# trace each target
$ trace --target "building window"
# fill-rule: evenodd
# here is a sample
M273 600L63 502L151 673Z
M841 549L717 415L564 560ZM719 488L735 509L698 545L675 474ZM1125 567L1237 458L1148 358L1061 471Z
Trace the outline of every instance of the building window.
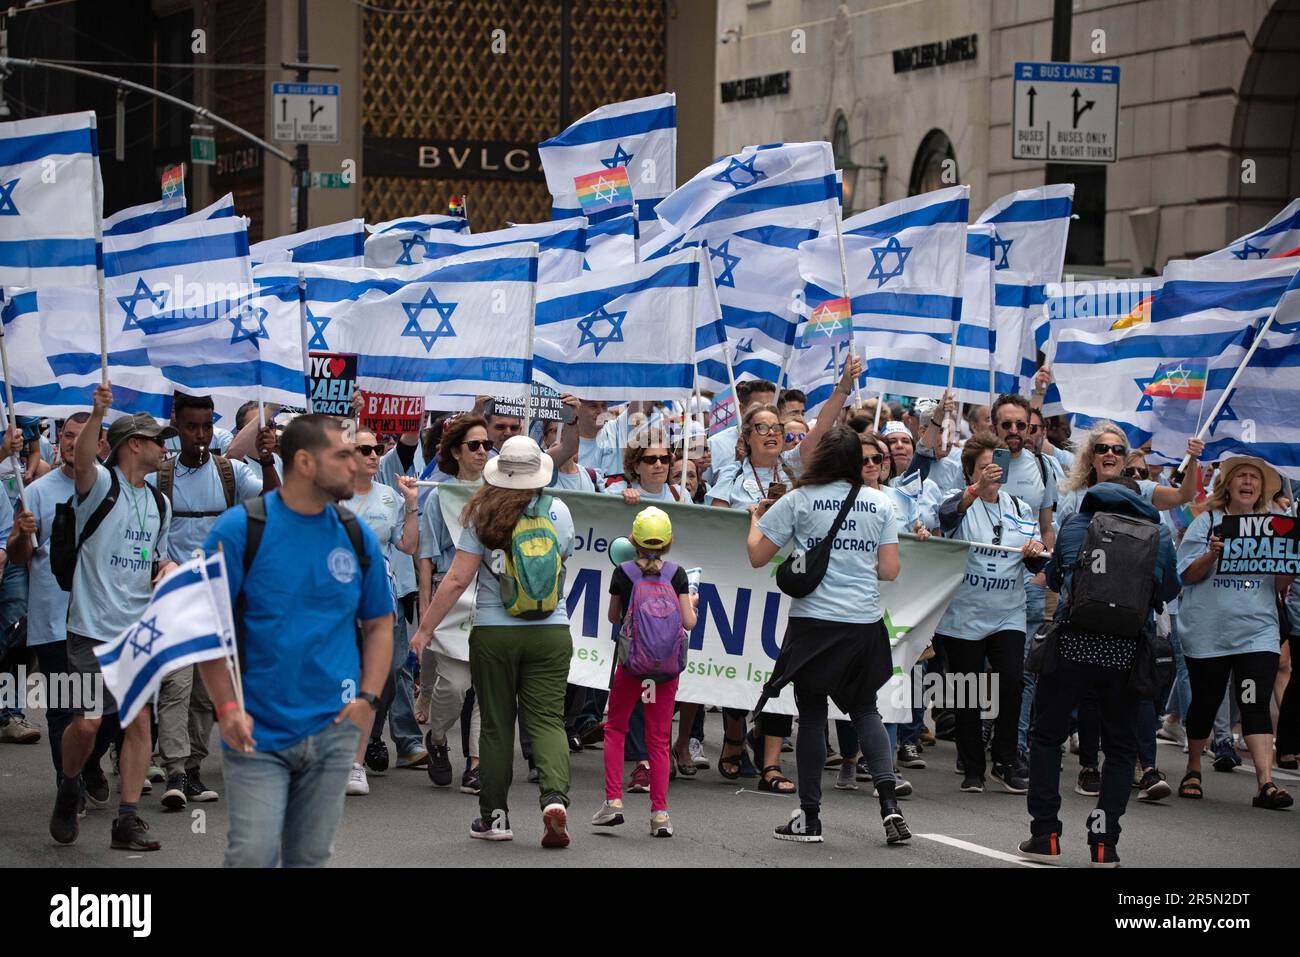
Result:
M912 169L909 186L909 195L914 195L954 185L959 181L955 154L950 140L945 133L937 129L929 132L923 140L917 152ZM945 179L945 161L951 161L951 174Z

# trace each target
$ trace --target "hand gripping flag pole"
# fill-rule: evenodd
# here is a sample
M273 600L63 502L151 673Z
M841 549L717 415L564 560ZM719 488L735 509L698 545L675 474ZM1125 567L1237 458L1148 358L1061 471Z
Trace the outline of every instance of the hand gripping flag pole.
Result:
M837 208L835 219L836 234L842 281L843 295L849 307L850 323L852 323L852 298L849 288L847 273L846 256L842 230L841 214ZM855 376L854 385L854 404L860 404L861 400L859 379ZM854 356L854 344L857 336L851 331L849 343L849 357ZM879 402L877 408L877 425L872 428L878 429L879 407ZM838 369L838 344L836 350L836 366Z
M227 667L231 677L236 700L241 711L246 709L237 649L233 632L234 624L230 615L226 614L221 603L217 599L212 582L207 573L207 561L198 562L199 571L204 583L205 591L220 629ZM222 579L226 581L227 570L225 566L224 547L218 542L217 556L222 565Z

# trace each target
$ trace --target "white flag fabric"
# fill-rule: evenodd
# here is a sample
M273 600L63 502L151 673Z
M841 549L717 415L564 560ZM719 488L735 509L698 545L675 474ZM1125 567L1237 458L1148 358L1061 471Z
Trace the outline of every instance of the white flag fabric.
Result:
M635 213L626 213L621 216L594 223L589 223L586 232L586 247L584 268L590 272L633 265L637 261Z
M1246 261L1277 257L1300 247L1300 199L1295 199L1261 228L1238 238L1224 248L1201 257L1199 261L1212 260L1225 260Z
M184 196L174 196L124 209L104 219L103 224L103 236L109 236L137 232L178 220L186 216L186 200Z
M364 265L374 268L417 265L425 261L457 255L472 249L483 249L528 242L536 243L539 248L539 282L559 282L575 278L582 272L586 245L586 219L580 218L535 224L522 224L483 233L461 234L438 230L421 233L400 230L373 234L366 240Z
M699 249L691 248L651 261L620 269L587 274L569 282L544 285L538 291L533 369L538 382L592 400L687 399L693 389L699 303L702 270Z
M140 621L111 641L101 643L95 650L107 686L116 701L121 723L125 727L151 702L164 678L172 672L205 661L218 659L233 651L233 623L223 554L189 560L174 570L158 585Z
M255 244L250 247L250 256L254 263L279 262L310 263L338 266L362 266L364 262L364 247L366 236L363 220L358 218L270 239Z
M407 216L374 224L367 224L366 229L368 233L381 234L386 232L407 231L426 233L432 230L456 233L470 233L468 218L443 214L420 214L412 216Z
M95 112L89 111L0 123L0 286L97 285L97 244L101 239L103 190L101 181Z

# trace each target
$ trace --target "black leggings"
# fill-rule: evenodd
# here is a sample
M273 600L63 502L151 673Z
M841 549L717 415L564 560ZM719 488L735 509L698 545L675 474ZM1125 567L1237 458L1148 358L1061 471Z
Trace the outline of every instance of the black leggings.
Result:
M1270 713L1270 704L1279 663L1279 652L1244 653L1210 658L1185 657L1191 688L1191 702L1184 722L1189 740L1202 740L1210 737L1215 716L1235 675L1235 685L1232 689L1240 710L1243 735L1271 734L1273 729Z

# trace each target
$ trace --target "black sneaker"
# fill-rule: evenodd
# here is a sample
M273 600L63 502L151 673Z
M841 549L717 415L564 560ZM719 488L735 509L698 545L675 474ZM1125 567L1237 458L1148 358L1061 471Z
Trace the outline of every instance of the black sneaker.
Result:
M855 774L857 782L871 782L873 779L870 768L864 756L857 761Z
M976 775L966 775L963 780L960 786L960 791L968 793L983 793L985 788L983 777Z
M365 752L364 763L373 774L381 774L388 769L390 760L389 750L385 742L381 739L370 739Z
M481 788L480 771L479 766L474 766L466 769L462 776L460 789L462 793L474 795L480 794Z
M106 775L101 768L88 766L80 773L86 799L91 807L99 809L106 807L110 799L110 790Z
M480 818L475 818L472 822L470 828L470 834L472 838L491 841L511 841L514 836L507 817L496 823L484 821Z
M1232 737L1228 737L1215 742L1211 749L1214 755L1213 767L1216 772L1229 773L1242 764L1242 760L1236 753Z
M198 768L186 770L184 791L186 799L202 803L219 801L219 793L208 787L201 781Z
M1171 787L1167 782L1164 774L1153 768L1145 771L1139 783L1139 800L1150 802L1155 802L1171 795Z
M808 820L803 809L798 809L792 813L788 822L774 829L774 837L779 840L792 842L809 843L823 843L822 831L820 819Z
M1100 790L1101 782L1101 774L1097 768L1084 767L1080 769L1078 780L1074 789L1076 793L1086 796L1097 796Z
M161 806L168 811L177 811L185 808L187 804L186 787L186 775L180 771L168 775L167 782L167 787L161 799Z
M926 769L926 763L917 744L910 743L901 745L898 750L898 764L904 768L913 769Z
M1059 834L1055 832L1032 836L1018 845L1020 856L1030 859L1054 864L1058 863L1061 855L1059 839Z
M453 769L449 755L449 745L445 743L439 745L432 737L432 732L425 732L425 746L429 756L426 770L430 780L437 787L450 787L453 780Z
M955 741L956 717L953 711L946 709L936 709L933 713L935 724L935 736L937 740Z
M120 815L113 823L111 833L111 848L116 849L139 851L155 851L161 848L160 842L148 838L147 833L149 827L137 814Z
M61 844L71 844L77 839L79 832L79 812L82 800L79 789L67 789L60 787L53 812L50 819L49 831L54 840Z
M1101 868L1115 868L1120 866L1120 859L1116 849L1113 845L1108 845L1101 843L1090 844L1090 852L1091 866Z
M896 802L884 802L881 807L882 820L888 845L905 842L911 839L912 834Z
M581 753L584 748L581 734L574 730L566 732L568 747L571 753Z
M992 780L999 782L1007 792L1015 794L1025 794L1028 790L1028 781L1020 775L1017 768L1007 764L1000 764L995 762L992 766L991 771Z

